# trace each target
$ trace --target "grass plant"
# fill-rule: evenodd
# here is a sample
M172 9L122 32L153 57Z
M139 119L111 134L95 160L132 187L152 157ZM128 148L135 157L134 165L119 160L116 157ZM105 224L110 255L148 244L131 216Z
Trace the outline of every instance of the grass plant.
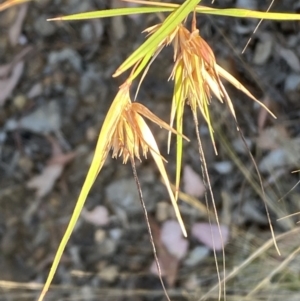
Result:
M217 153L214 137L214 130L209 111L213 94L221 103L225 103L236 121L236 115L232 102L220 78L228 81L238 89L245 93L248 97L264 106L236 79L229 73L217 64L214 54L207 42L202 39L196 26L196 13L201 13L224 16L272 19L281 20L300 19L298 15L272 13L268 12L256 12L240 9L229 9L219 10L208 7L198 6L200 0L192 0L184 1L182 5L169 4L147 1L130 1L126 1L146 6L85 13L51 19L51 21L60 20L76 20L142 13L171 12L163 22L145 30L149 34L147 40L125 60L112 76L117 77L132 67L130 75L120 89L107 115L100 132L94 157L69 225L59 247L45 285L39 300L42 301L44 296L50 285L64 249L76 223L90 189L101 169L110 147L113 149L113 158L122 155L124 164L130 158L135 173L133 157L140 159L139 152L140 146L144 156L149 148L162 175L184 235L186 236L186 231L176 202L179 189L183 146L182 141L184 109L187 103L191 108L194 120L204 181L212 202L217 223L219 224L218 215L211 186L198 127L198 109L207 124L215 151ZM136 113L132 107L138 107L138 103L132 103L129 99L129 89L132 81L141 75L141 81L145 76L150 66L162 50L169 45L173 45L174 51L174 67L170 77L174 82L174 88L169 127L147 110L146 117L177 135L177 148L175 196L171 191L169 179L163 167L162 159L159 153L155 139L141 117L142 110L145 116L146 107ZM186 26L186 21L189 13L193 13L192 27L190 32ZM223 247L223 273L225 278L225 255ZM270 223L273 239L276 246L275 237ZM217 271L218 267L216 254L214 252ZM176 120L176 130L171 129ZM221 284L221 279L218 271L219 284ZM224 281L224 300L226 290ZM220 288L219 295L220 300L222 291ZM265 200L264 191L261 198ZM206 203L208 207L208 200L206 195ZM151 237L151 230L149 226L149 232ZM113 136L108 135L114 132Z

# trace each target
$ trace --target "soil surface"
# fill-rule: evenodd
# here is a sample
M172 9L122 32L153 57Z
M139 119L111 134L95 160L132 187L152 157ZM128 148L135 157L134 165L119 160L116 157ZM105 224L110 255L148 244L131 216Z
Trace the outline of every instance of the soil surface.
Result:
M144 29L159 22L164 15L149 15L100 19L72 22L46 22L47 18L80 12L125 6L118 0L39 0L11 8L0 13L0 273L0 301L23 300L36 300L47 276L58 246L67 226L92 158L99 131L107 111L125 77L111 78L114 71L145 39ZM252 153L262 178L265 196L262 191L256 169L231 114L225 105L213 98L210 106L218 151L215 155L206 124L200 117L199 131L202 141L224 241L225 249L228 300L296 300L299 286L299 233L297 227L298 215L277 220L300 211L299 173L290 173L300 167L299 115L300 77L300 24L295 21L281 22L263 21L254 35L258 20L199 15L197 20L200 33L213 49L219 64L233 75L278 117L273 118L249 98L224 81L235 108L240 131ZM163 300L165 296L154 266L152 249L144 216L130 164L122 165L122 158L113 159L109 156L87 199L84 209L66 249L46 300ZM172 300L198 300L219 283L210 234L209 217L215 237L216 256L220 273L223 278L222 254L212 206L206 211L202 174L194 123L188 104L185 111L184 133L192 141L184 143L182 192L179 197L179 204L188 233L188 239L181 238L167 191L151 156L136 165L167 289ZM138 100L165 121L169 121L173 84L169 77L172 70L173 53L170 46L162 52L152 65L138 95ZM150 125L162 154L168 161L166 166L171 182L175 180L175 138L168 156L167 151L167 132L154 125ZM215 0L215 4L203 0L200 4L223 8L240 7L267 11L269 1ZM286 0L275 3L270 10L284 12L300 12L300 1ZM276 253L263 201L266 202L281 256ZM213 300L218 300L218 287L207 296ZM251 36L250 44L242 51Z

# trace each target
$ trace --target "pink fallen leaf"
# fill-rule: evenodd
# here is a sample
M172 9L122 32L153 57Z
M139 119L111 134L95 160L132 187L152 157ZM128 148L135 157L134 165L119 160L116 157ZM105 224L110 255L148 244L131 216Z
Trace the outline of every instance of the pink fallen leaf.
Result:
M64 155L59 145L55 139L51 137L47 137L52 146L52 156L44 169L41 174L34 177L27 183L27 187L36 190L36 197L41 198L48 194L53 188L55 183L62 173L66 164L70 162L74 158L76 154L72 152L65 154Z
M12 67L12 64L10 63L2 65L0 67L0 77L6 77L9 73Z
M228 242L229 238L229 231L228 227L224 225L220 225L220 228L217 224L201 223L197 223L193 225L192 230L192 234L197 240L205 245L209 248L213 250L214 248L217 252L218 251L222 250L223 246ZM221 231L222 236L221 238L220 233Z
M48 162L48 165L55 164L65 165L75 158L76 154L75 152L71 152L64 154L61 148L61 147L57 141L57 140L50 136L47 137L51 144L52 150L52 156Z
M287 141L291 139L288 132L286 128L286 126L280 124L275 126L266 128L259 133L259 135L256 140L256 143L259 148L263 150L274 150L279 148Z
M189 165L185 165L184 169L183 170L183 179L184 191L188 194L195 197L200 197L204 195L205 191L205 187L201 178Z
M49 165L44 169L40 175L34 177L27 183L27 187L32 189L36 189L36 197L41 198L48 194L52 189L56 181L60 176L63 170L63 165L57 164L52 164L54 165Z
M93 210L89 211L87 211L84 207L82 211L82 216L86 222L90 223L96 226L104 226L108 224L109 222L109 214L107 208L103 206L96 206Z
M188 248L189 245L187 240L183 238L182 233L180 226L178 222L173 220L170 220L165 222L164 221L161 231L160 237L163 244L167 249L170 254L174 256L178 259L181 259L186 255Z
M176 281L179 264L179 259L171 254L165 246L161 239L161 230L160 230L158 225L154 220L150 219L149 219L151 226L154 243L156 247L161 271L161 275L165 277L166 281L170 287L172 287ZM154 260L150 268L150 272L155 275L159 276L159 273L155 262Z
M14 89L18 83L23 71L24 67L24 62L22 61L20 61L13 67L12 72L9 78L4 79L0 79L0 106L4 105L4 104L6 100L11 94Z
M48 164L56 164L65 165L74 159L76 155L75 152L71 152L66 154L61 154L56 156L49 160Z
M178 268L179 266L179 260L168 253L167 252L163 253L161 251L161 253L158 257L158 258L160 265L161 276L165 277L166 281L170 287L172 287L176 281ZM154 275L158 276L159 274L156 263L153 259L153 261L150 267L150 272Z
M34 84L31 88L27 93L26 96L30 99L34 98L41 95L43 92L43 86L41 82L37 82L39 83Z

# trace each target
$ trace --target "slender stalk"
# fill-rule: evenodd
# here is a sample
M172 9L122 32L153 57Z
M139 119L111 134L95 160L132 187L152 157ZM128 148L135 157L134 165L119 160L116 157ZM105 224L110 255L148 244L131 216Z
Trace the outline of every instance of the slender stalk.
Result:
M225 270L226 265L225 262L225 257L224 242L220 226L217 209L215 203L214 197L211 185L207 168L205 156L202 145L201 138L199 134L197 113L193 111L193 117L195 125L195 128L198 144L201 166L203 182L205 187L205 200L208 212L209 212L209 206L208 201L207 190L208 190L211 198L217 224L222 244L222 249L223 269L223 279L226 275ZM215 245L213 234L211 229L211 234L213 245L213 251L216 267L218 277L219 287L219 301L221 298L221 294L222 290L220 273L216 254ZM223 281L224 300L226 300L226 283ZM208 213L208 221L211 226L211 219Z
M143 209L146 222L151 243L154 257L158 272L158 276L162 286L163 290L168 301L171 301L163 281L162 276L161 268L159 262L155 245L149 220L147 211L143 197L140 183L137 174L134 158L130 157L133 174L136 183L139 196L139 199Z

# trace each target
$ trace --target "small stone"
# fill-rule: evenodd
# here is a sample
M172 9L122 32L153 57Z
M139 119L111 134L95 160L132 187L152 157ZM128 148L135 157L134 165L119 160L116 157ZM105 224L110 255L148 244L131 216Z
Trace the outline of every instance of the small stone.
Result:
M189 275L187 279L184 281L183 286L186 290L189 290L194 292L198 290L200 290L199 282L201 282L197 279L197 275L194 273L190 275Z
M7 135L5 131L0 131L0 144L1 144L6 141Z
M89 127L86 132L86 138L88 142L91 142L95 141L95 140L97 137L99 133L94 127Z
M95 101L95 97L91 99L89 99L86 96L95 85L99 85L99 78L101 78L101 74L96 70L94 66L89 65L87 68L87 71L86 71L81 75L79 89L81 94L85 96L85 102L90 103L94 103Z
M170 216L170 204L166 202L160 202L157 204L156 211L156 217L157 221L162 222L166 221Z
M280 148L270 152L265 156L263 158L260 162L258 166L260 171L263 172L270 172L268 173L274 172L275 169L288 165L288 160L287 158L288 154L285 149Z
M87 96L86 94L83 100L84 102L85 103L89 105L94 105L98 100L96 96L97 95L89 94Z
M93 27L91 23L85 23L81 28L81 39L86 42L89 42L93 40Z
M28 40L26 36L27 35L21 34L20 35L18 40L18 44L22 46L26 45L28 44Z
M109 283L111 283L115 281L119 274L118 267L114 265L110 265L103 268L102 269L98 274L101 279Z
M17 129L18 127L18 122L14 119L10 118L12 119L8 119L5 124L5 130L8 131L13 131Z
M55 131L59 130L61 125L61 117L60 110L58 105L55 101L51 101L45 105L40 107L29 115L25 116L20 120L19 124L20 128L25 129L32 132L46 134Z
M32 159L31 161L28 157L22 156L24 157L20 157L18 162L18 166L20 167L23 172L28 173L31 171L34 165L32 161Z
M278 50L279 54L285 61L293 71L298 73L300 70L300 62L298 57L294 51L290 49L288 49L281 47L277 47L279 48Z
M232 143L232 145L235 151L240 154L248 154L248 152L247 147L248 147L250 149L252 148L253 144L252 140L249 138L245 138L246 144L246 145L244 143L241 139L235 139Z
M82 66L82 61L80 55L74 50L70 48L65 48L59 51L52 51L49 55L48 60L48 64L51 65L61 65L62 62L67 61L73 67L75 71L80 72L81 72Z
M284 88L285 92L293 91L296 90L300 90L300 75L295 73L293 73L288 76L287 77L286 79Z
M104 238L101 242L100 244L97 244L97 248L96 252L101 256L105 256L110 255L114 253L116 249L116 242L113 240L108 238Z
M43 87L41 83L40 82L35 84L30 88L30 89L27 94L27 97L31 99L32 98L34 98L41 95L43 91Z
M257 8L257 1L241 0L237 0L236 7L246 9L256 10Z
M218 162L214 163L214 168L219 174L224 175L230 173L233 169L233 167L232 162L228 161L221 161L223 162Z
M83 301L89 301L94 299L94 293L92 287L88 285L84 285L81 289L80 287L80 296L79 298L78 293L74 294L70 299L77 300L75 299L79 299Z
M300 91L300 75L296 73L292 73L286 77L284 86L284 90L290 100L298 103Z
M269 38L264 39L258 43L256 47L254 52L253 63L257 65L263 65L268 59L271 55L273 46L273 41L270 36Z
M118 228L114 228L116 229L111 229L109 232L109 234L110 238L111 238L116 241L118 241L121 237L123 232L122 229Z
M25 95L21 94L17 95L13 100L13 103L16 108L20 110L22 110L24 107L26 103L26 99Z
M265 212L262 211L259 203L252 200L253 201L245 202L242 209L242 214L248 221L253 222L259 225L267 225L268 223L268 221L265 215Z
M107 186L105 190L107 198L114 206L122 209L128 213L134 213L141 212L142 209L139 203L139 197L138 193L134 179L122 179L113 182Z
M209 250L207 247L203 246L197 246L190 252L188 257L184 262L186 266L188 266L192 267L196 265L202 261L208 256L210 251Z
M40 15L35 21L34 24L34 28L36 32L42 36L46 37L50 36L55 33L56 27L53 22L46 21L48 17L44 15Z
M97 229L94 235L95 242L98 244L102 243L102 242L106 237L106 231L105 231L102 229Z

